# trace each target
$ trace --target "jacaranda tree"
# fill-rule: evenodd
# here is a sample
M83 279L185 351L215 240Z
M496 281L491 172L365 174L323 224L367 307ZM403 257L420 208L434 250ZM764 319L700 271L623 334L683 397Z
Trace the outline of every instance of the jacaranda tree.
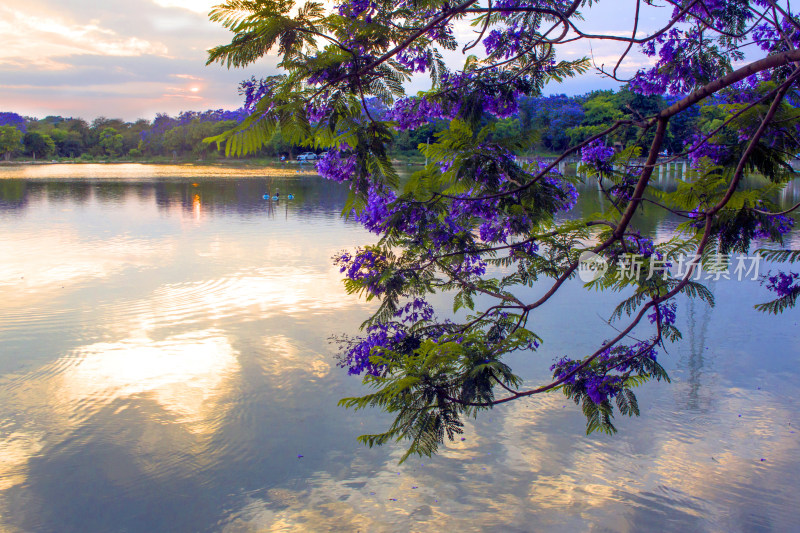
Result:
M797 81L800 76L800 21L785 0L634 0L624 3L634 21L626 34L584 31L598 0L348 0L333 6L284 0L230 0L213 10L210 18L234 32L231 43L210 49L208 61L244 68L270 52L279 55L282 74L263 80L249 117L233 130L213 139L233 155L255 151L278 129L296 143L328 151L317 167L323 177L348 184L352 193L345 212L380 237L377 243L336 256L348 291L381 302L360 337L342 339L342 361L352 374L361 374L371 393L341 402L354 408L377 407L395 415L386 432L359 438L369 446L403 438L410 441L408 453L430 454L462 430L463 419L500 404L559 390L582 407L589 431L614 431L613 413L639 414L633 388L651 379L668 380L655 352L678 337L675 296L683 295L713 304L713 295L692 277L696 270L728 253L746 253L765 239L781 243L793 220L773 202L776 194L794 175L790 166L800 139ZM632 106L551 161L521 161L516 156L530 140L494 135L495 121L516 115L519 99L539 95L544 85L593 70L625 84L634 94L671 94L668 107L655 111ZM608 265L608 271L587 284L590 288L621 292L623 300L611 318L615 329L589 353L570 353L554 363L552 379L531 388L506 364L509 352L526 351L532 358L549 332L534 330L535 318L576 272L586 254ZM395 132L415 128L434 120L446 120L450 126L421 148L429 163L402 183L386 152ZM669 194L652 187L654 171L669 160L662 157L670 124L686 113L701 117L689 143L671 158L690 159L692 172ZM608 202L603 212L557 224L555 215L573 208L580 180L597 183ZM634 226L636 213L663 209L685 219L672 239L660 243ZM618 62L596 67L589 58L565 59L558 52L591 40L623 43ZM800 289L797 273L779 272L764 281L777 297L760 308L778 313L796 302ZM634 52L650 57L652 66L622 79L624 61ZM430 89L409 98L403 85L417 74L430 75ZM452 295L453 309L435 309L429 302L431 293ZM769 260L791 262L800 254L773 246ZM639 13L645 9L662 24L645 35ZM562 175L559 164L576 157L581 163L576 177ZM464 51L463 69L444 61L444 52ZM466 43L455 38L466 28L475 31ZM756 174L765 178L755 186L744 178ZM641 264L631 276L632 257ZM366 105L376 98L383 106Z

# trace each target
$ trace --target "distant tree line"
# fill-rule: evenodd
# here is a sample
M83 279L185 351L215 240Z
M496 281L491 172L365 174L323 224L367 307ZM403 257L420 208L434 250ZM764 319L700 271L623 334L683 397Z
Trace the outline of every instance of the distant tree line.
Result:
M15 158L36 159L71 158L90 161L97 159L187 159L215 159L223 153L215 146L201 141L229 129L242 121L248 112L246 107L235 111L211 110L200 112L183 112L174 117L160 113L152 121L141 119L131 122L103 117L97 118L90 123L80 118L50 116L40 119L24 117L12 112L0 112L0 154L6 161ZM670 104L669 100L659 95L645 96L624 89L617 91L596 91L580 96L521 97L517 116L499 120L494 125L497 137L522 136L530 139L531 152L538 154L558 153L605 129L618 120L636 120L656 113ZM710 128L724 111L705 105L702 114L699 108L692 110L670 124L665 146L668 153L679 153L696 132ZM417 145L435 141L437 133L446 129L447 124L442 121L432 121L413 130L397 132L391 150L398 156L417 154ZM287 142L278 129L267 144L254 157L292 156L309 149ZM646 137L634 137L628 127L611 140L616 147L645 146L653 139ZM381 113L383 109L377 108L372 112Z
M543 97L524 97L519 100L519 109L517 116L496 120L494 127L497 138L529 137L533 153L543 155L562 153L570 146L579 144L588 138L606 129L619 120L637 121L644 117L654 115L675 101L674 97L666 98L660 95L646 96L635 93L625 88L618 91L595 91L579 96L554 95ZM696 132L710 129L713 120L708 119L713 115L725 114L712 103L703 107L717 110L701 115L699 106L695 106L677 120L670 123L665 144L666 151L671 154L680 153ZM413 152L420 143L434 142L436 133L445 130L448 124L434 122L413 130L397 133L393 148L400 152ZM623 128L608 141L620 150L634 146L645 148L652 140L652 132L642 137L636 137L631 128Z

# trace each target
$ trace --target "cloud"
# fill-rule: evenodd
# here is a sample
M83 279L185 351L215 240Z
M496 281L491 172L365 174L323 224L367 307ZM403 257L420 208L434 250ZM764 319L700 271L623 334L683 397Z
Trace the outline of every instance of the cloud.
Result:
M121 36L114 31L100 26L99 21L93 20L86 24L75 23L56 16L38 15L0 5L0 32L4 37L3 46L0 50L0 62L16 64L35 63L41 64L54 57L85 54L108 56L168 55L168 47L162 43L134 36Z
M238 83L252 74L254 69L229 70L217 65L205 66L207 48L230 41L230 32L208 20L205 9L216 2L166 0L130 3L117 0L11 0L0 5L0 32L4 37L4 45L0 51L0 99L4 109L31 116L61 115L78 116L89 119L102 115L132 120L142 117L149 118L160 112L175 114L181 111L224 108L234 109L242 105L237 90ZM277 59L269 57L257 63L258 75L275 74Z
M159 6L169 8L180 8L202 14L208 14L214 6L220 4L221 0L153 0L153 3Z
M187 74L173 74L170 76L177 78L201 81L205 79L204 78Z
M181 111L224 108L235 109L241 106L241 98L237 92L237 84L249 74L239 70L229 70L215 66L206 67L198 60L151 56L123 57L108 57L92 55L52 58L52 64L62 63L64 68L54 69L26 68L17 64L0 64L0 99L4 109L31 116L44 116L52 114L83 117L89 120L101 115L132 120L142 117L151 119L159 112L175 114ZM175 89L203 99L165 98L164 94L176 94ZM191 88L201 88L193 93Z

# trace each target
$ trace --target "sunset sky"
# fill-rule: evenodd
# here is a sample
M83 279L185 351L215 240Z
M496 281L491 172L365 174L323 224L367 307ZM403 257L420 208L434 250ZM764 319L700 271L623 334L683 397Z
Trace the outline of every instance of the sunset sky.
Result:
M152 119L157 112L176 113L182 110L235 109L242 104L236 88L240 81L253 75L257 77L276 73L276 57L269 57L244 70L229 70L219 66L205 66L206 50L215 45L229 42L231 34L209 20L207 15L217 0L5 0L0 5L0 111L11 111L40 118L51 114L91 119L100 116L133 120L140 118ZM548 88L548 92L583 93L595 88L609 88L617 85L590 74L581 79ZM621 32L629 26L619 9L619 1L605 3L612 8L593 16L591 26L609 31L609 21L615 21ZM582 48L568 51L565 57L576 57L592 53L598 62L612 57L613 48L598 42L591 51ZM645 64L640 56L627 64L628 73ZM453 53L448 58L451 63L460 61L463 56ZM422 83L410 86L413 91L423 88ZM471 29L463 28L464 37L469 37Z

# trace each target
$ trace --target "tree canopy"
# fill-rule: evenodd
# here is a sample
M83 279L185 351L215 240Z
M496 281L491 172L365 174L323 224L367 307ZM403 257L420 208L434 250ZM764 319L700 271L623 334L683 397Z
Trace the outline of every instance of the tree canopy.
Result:
M559 390L582 407L589 431L614 432L613 416L639 414L634 388L649 380L669 380L656 355L667 343L678 340L676 295L698 298L713 306L713 294L692 275L734 252L745 253L763 239L780 243L794 220L774 203L774 195L795 175L789 163L798 149L797 80L800 76L800 21L784 0L635 0L633 24L624 33L587 31L585 23L602 2L587 0L391 0L349 0L327 9L323 3L282 0L230 0L213 10L210 18L233 32L232 42L210 49L208 62L244 68L271 52L278 53L282 74L254 83L248 96L250 115L233 129L214 138L230 155L258 151L278 129L295 143L330 150L317 166L323 177L348 184L352 193L345 212L381 238L374 244L336 256L348 291L380 302L377 312L364 323L364 335L341 339L341 364L362 377L372 392L341 402L351 408L377 407L395 415L386 432L359 437L369 446L408 438L408 453L429 454L462 431L463 419L500 404ZM621 293L622 300L611 318L610 334L587 353L569 353L553 363L551 380L532 387L508 365L508 354L520 350L532 357L550 332L535 330L536 319L587 259L607 265L605 273L586 282L588 288ZM543 86L591 71L626 84L621 107L609 93L596 93L578 110L555 114L524 112L519 103L541 94ZM396 131L409 131L430 123L444 124L429 143L419 145L428 165L402 183L387 153ZM514 155L536 141L500 124L508 118L551 126L549 145L562 153L553 159L524 161ZM635 224L636 213L664 209L684 219L672 239L658 242ZM653 177L665 151L690 160L692 170L672 193L654 188ZM576 203L578 181L594 181L608 202L604 211L576 220L559 217ZM766 285L777 297L760 308L775 313L794 305L800 292L798 273L777 272ZM611 40L624 46L615 64L594 66L590 58L559 54L565 47ZM653 65L624 80L620 69L635 50L651 58ZM430 76L429 89L409 98L403 86L417 73ZM578 176L563 175L558 165L572 158L581 159ZM766 254L773 261L794 262L800 254L787 249ZM431 294L451 295L453 310L433 308ZM445 52L464 51L463 69L446 64ZM645 34L639 12L644 9L659 24ZM747 174L764 175L762 185L747 184ZM465 43L457 39L466 27L475 31ZM669 95L661 106L652 95Z
M9 160L13 152L21 148L24 135L22 131L15 126L11 125L0 126L0 153L4 156L5 160Z

